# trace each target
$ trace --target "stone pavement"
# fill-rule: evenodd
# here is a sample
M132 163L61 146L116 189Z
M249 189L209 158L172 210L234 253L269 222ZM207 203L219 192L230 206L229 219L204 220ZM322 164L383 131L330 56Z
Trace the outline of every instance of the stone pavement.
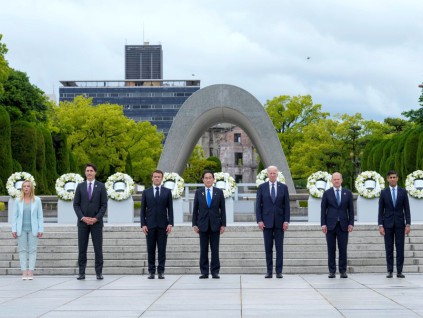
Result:
M328 279L326 275L305 275L284 275L284 279L264 279L263 275L222 275L220 280L212 279L200 280L197 275L167 275L165 280L148 280L146 276L107 275L103 281L97 281L94 276L87 276L86 281L78 281L72 276L36 276L33 281L23 281L17 276L0 276L0 317L55 317L91 317L170 317L174 318L239 317L361 317L423 317L423 274L406 274L406 279L387 279L384 274L350 274L348 279Z

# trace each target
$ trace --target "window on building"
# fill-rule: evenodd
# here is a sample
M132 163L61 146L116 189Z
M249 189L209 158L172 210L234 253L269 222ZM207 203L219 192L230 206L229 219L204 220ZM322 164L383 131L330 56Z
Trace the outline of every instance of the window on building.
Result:
M237 165L241 166L243 163L242 164L243 160L243 154L241 153L237 153L239 152L235 153L235 165Z
M242 179L242 175L235 175L235 182L238 183L242 183L243 182Z
M237 143L241 143L241 133L235 133L234 136L234 142Z

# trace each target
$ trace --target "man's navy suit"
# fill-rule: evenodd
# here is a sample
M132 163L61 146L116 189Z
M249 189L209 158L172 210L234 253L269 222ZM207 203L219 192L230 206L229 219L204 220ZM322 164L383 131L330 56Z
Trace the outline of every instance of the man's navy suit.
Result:
M328 263L329 273L336 273L336 241L338 241L339 257L339 273L345 273L347 269L347 256L348 234L348 225L354 226L354 212L353 197L351 191L342 188L340 191L340 206L338 203L333 187L324 192L321 203L321 226L327 226L327 231L326 236L328 251Z
M77 185L74 198L73 207L78 219L78 239L79 255L78 260L79 270L79 274L85 274L85 270L87 262L87 250L90 232L94 248L95 256L95 270L97 275L101 275L103 266L103 253L102 249L103 239L103 217L107 209L107 192L104 184L96 180L93 185L91 200L88 199L87 180ZM82 221L83 217L97 218L97 222L92 225L88 225Z
M155 197L155 185L145 190L143 193L141 201L141 227L147 226L148 230L148 234L146 235L148 256L148 271L151 274L156 272L155 261L156 245L158 252L158 264L157 269L158 273L164 273L165 267L166 256L167 234L166 229L168 225L174 225L173 216L173 203L171 190L162 186L160 188L158 201Z
M210 208L207 204L206 191L206 187L202 187L195 192L193 207L192 226L197 226L199 230L200 246L200 270L202 275L209 275L209 270L208 247L210 243L211 254L210 271L212 275L219 274L220 269L219 250L220 230L222 226L226 228L226 217L225 200L223 192L220 188L212 187L212 198Z
M407 193L405 189L398 187L397 186L396 203L394 207L391 191L391 187L388 187L381 191L381 194L379 199L378 226L383 225L385 232L384 238L386 254L387 268L387 272L393 272L393 261L394 243L395 241L396 253L396 260L397 272L401 273L403 269L404 259L405 227L406 224L411 225L411 219L409 201Z
M283 266L283 240L284 236L283 225L286 222L290 223L290 206L289 195L287 186L280 182L276 182L276 195L275 202L272 201L269 182L265 182L258 187L256 201L256 217L257 223L263 222L265 227L263 231L267 269L267 273L272 273L273 261L273 242L275 243L276 253L276 263L275 270L277 274L281 274Z

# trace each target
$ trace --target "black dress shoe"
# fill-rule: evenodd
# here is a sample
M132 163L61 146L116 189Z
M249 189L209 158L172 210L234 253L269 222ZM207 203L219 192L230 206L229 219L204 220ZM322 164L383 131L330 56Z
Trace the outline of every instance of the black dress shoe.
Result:
M77 280L85 280L85 274L79 274L79 277L78 275Z
M207 274L203 274L199 276L199 279L208 279L209 276Z
M386 276L386 278L393 278L393 272L388 272Z
M215 279L220 279L220 278L219 274L212 274L212 278Z
M97 280L103 280L103 278L104 278L102 274L97 274L96 277Z
M346 272L342 272L341 274L340 272L340 278L348 278L348 276Z
M158 273L158 279L164 279L165 278L164 273Z
M397 278L405 278L405 275L400 272L397 273Z
M283 277L282 273L277 273L276 276L276 278L283 278Z
M265 278L272 278L272 273L267 273L265 276Z
M150 273L148 277L148 279L154 279L155 277L154 273Z
M336 277L335 273L329 273L328 278L335 278Z

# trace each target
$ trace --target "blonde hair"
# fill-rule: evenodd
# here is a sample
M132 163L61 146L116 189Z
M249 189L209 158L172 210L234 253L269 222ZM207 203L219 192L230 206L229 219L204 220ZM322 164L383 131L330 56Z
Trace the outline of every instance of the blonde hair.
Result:
M29 183L30 185L30 191L29 195L31 200L34 202L35 200L34 186L32 182L29 180L25 180L22 184L20 200L22 202L24 198L25 194L24 193L24 185L25 183Z

